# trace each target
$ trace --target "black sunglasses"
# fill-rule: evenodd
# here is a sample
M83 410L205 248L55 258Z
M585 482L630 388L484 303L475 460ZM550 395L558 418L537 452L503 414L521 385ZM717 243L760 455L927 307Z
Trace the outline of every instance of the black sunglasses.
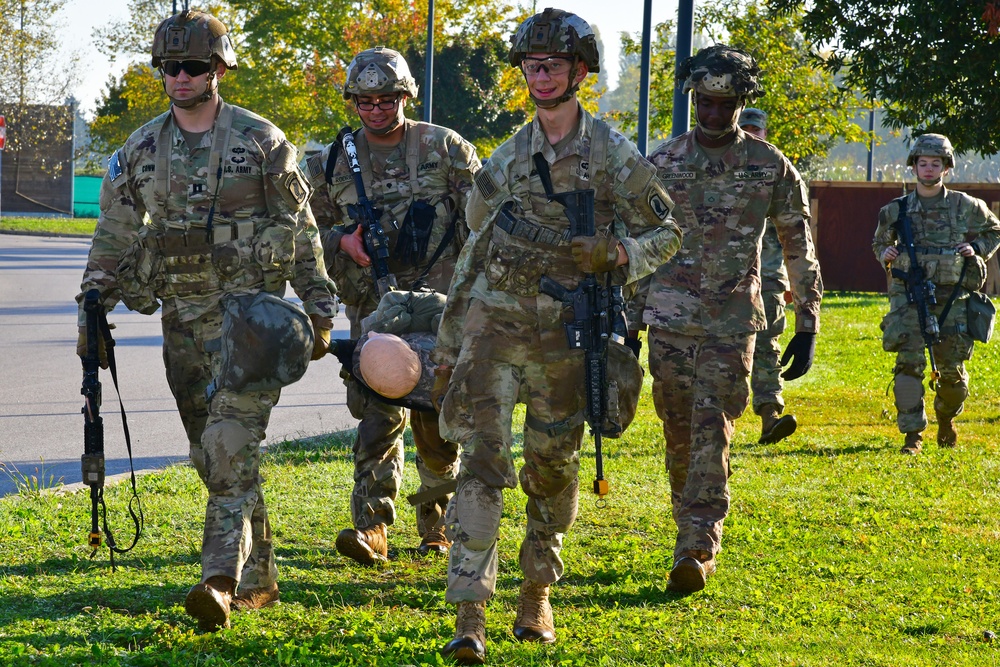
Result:
M211 67L211 61L195 60L186 60L182 61L172 60L166 60L162 62L161 67L164 73L172 77L178 76L182 70L192 77L197 77L210 71Z

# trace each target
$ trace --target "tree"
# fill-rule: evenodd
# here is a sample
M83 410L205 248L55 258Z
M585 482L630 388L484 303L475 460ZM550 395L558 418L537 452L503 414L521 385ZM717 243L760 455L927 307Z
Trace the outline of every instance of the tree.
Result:
M346 68L355 53L381 43L406 53L424 54L427 3L407 0L230 0L205 7L229 26L240 69L221 84L225 100L261 113L283 130L292 141L302 146L309 138L321 142L331 142L341 127L357 118L342 96ZM477 47L506 32L512 8L501 0L457 0L435 7L435 47L439 51L454 43L464 42ZM156 24L169 14L168 3L158 0L131 0L129 22L110 26L99 32L99 43L109 57L147 58ZM143 94L125 95L127 87L150 88L153 73L136 70L133 78L109 83L108 100L115 95L126 98L130 105L145 98ZM132 114L107 119L100 131L124 139L137 125L130 126ZM438 122L446 123L448 119L435 117Z
M884 103L886 124L895 129L912 128L913 136L932 131L948 135L958 152L973 151L984 156L1000 152L1000 105L995 104L995 82L1000 71L1000 46L997 29L1000 22L1000 2L981 0L899 0L890 3L871 0L770 0L771 9L779 16L805 11L802 24L805 35L815 45L829 45L833 55L817 63L831 72L843 72L845 86L861 90L867 98Z
M0 113L5 114L8 131L6 151L18 161L23 150L30 154L42 171L55 177L70 163L52 157L55 153L46 149L47 145L72 141L72 113L67 113L65 105L72 105L71 92L76 83L74 73L77 57L61 55L56 29L56 15L66 5L66 0L0 0L0 83Z

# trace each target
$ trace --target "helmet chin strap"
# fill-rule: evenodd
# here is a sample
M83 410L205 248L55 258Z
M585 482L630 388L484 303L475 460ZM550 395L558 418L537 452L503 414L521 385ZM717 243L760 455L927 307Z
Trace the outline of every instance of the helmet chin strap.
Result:
M697 112L695 114L696 126L701 129L702 133L710 139L719 139L731 133L735 135L740 114L742 110L746 105L746 98L740 98L740 105L737 109L733 117L729 126L720 130L709 129L703 125ZM697 92L695 95L695 104L697 104Z
M366 131L372 134L380 136L388 135L403 124L404 115L402 109L401 104L398 104L396 108L396 114L391 124L385 128L379 129L375 129L368 125L359 114L359 118Z
M210 70L206 80L206 91L197 97L185 100L179 100L166 93L166 82L164 77L163 81L164 91L174 106L187 110L196 108L209 101L215 97L217 90L217 86L213 88L212 84L215 79L215 70Z
M926 187L935 187L943 184L943 173L933 180L918 178L917 179L920 184Z

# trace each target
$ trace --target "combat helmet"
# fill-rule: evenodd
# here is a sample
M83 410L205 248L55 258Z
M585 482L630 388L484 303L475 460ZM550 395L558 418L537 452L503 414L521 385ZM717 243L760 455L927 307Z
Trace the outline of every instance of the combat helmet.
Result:
M276 295L265 292L254 294L224 296L221 302L223 308L221 362L220 372L214 381L216 388L237 391L272 391L296 382L304 375L312 355L315 339L310 319L299 306Z
M237 70L237 59L226 26L211 14L193 10L188 10L174 15L161 22L156 31L152 47L152 67L159 68L164 60L186 60L190 59L209 60L216 57L230 69Z
M733 97L751 101L763 95L764 91L759 82L761 70L752 55L740 49L723 44L718 44L702 49L682 62L676 73L676 81L681 85L684 94L693 91L709 95L724 97Z
M355 95L375 95L399 92L408 94L412 99L418 96L418 87L403 56L398 51L381 46L363 51L356 55L347 68L344 90L344 99L349 99Z
M927 133L917 137L908 155L906 165L912 167L915 163L917 158L921 156L938 157L942 158L947 168L953 168L955 164L953 147L949 139L945 135L931 133Z
M589 72L596 73L600 71L600 56L595 35L590 25L578 15L558 9L546 8L543 12L536 14L522 22L510 39L511 45L508 55L508 61L512 67L520 68L523 60L528 53L548 53L573 55L586 65ZM537 106L552 107L572 98L578 90L579 84L571 84L565 94L556 99L541 101L531 96Z

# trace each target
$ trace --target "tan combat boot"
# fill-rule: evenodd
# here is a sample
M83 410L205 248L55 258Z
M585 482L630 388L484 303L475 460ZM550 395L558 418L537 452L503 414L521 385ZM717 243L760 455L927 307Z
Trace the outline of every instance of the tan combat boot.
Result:
M956 446L957 442L957 430L954 425L952 417L943 417L939 414L937 415L938 423L938 427L936 440L939 447L951 448Z
M233 578L222 576L212 576L204 582L192 587L187 595L185 602L185 609L188 614L196 619L201 630L208 632L213 632L222 628L229 628L230 606L237 582Z
M762 429L758 444L774 444L790 436L796 431L797 425L796 418L792 414L780 416L780 410L777 406L767 405L761 415L762 425Z
M352 559L361 564L370 566L387 560L387 529L385 524L378 524L368 529L343 529L337 536L335 545L339 553Z
M900 449L900 453L914 455L920 453L922 446L922 437L920 432L910 432L905 434L904 446Z
M552 610L549 598L550 586L525 579L521 584L513 630L516 638L522 641L529 641L547 644L553 644L556 640Z
M279 603L280 597L277 583L276 582L267 587L254 588L239 592L232 600L231 605L233 608L241 610L250 610L259 609Z
M417 550L421 555L426 556L430 554L448 554L451 544L445 535L443 528L432 528L425 533Z
M442 655L450 658L461 664L483 664L485 660L486 645L485 630L485 602L460 602L457 606L457 613L455 637L441 651Z
M702 590L705 586L708 578L716 572L716 563L714 557L706 551L696 550L685 550L676 558L669 576L668 589L673 592L688 594Z

